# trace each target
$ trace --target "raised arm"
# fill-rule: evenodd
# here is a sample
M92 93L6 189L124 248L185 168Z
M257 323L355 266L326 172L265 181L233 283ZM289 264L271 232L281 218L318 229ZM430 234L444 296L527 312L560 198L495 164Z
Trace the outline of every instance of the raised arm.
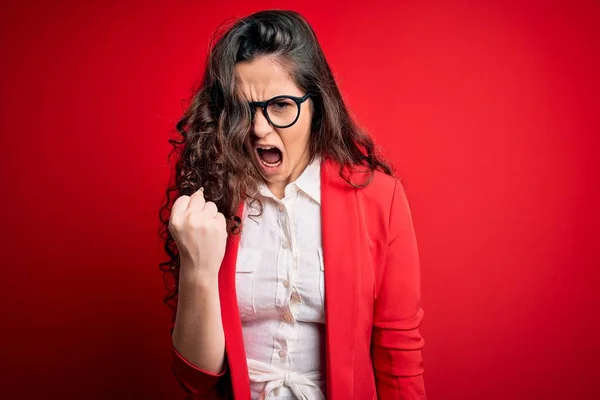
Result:
M215 399L224 398L223 389L227 380L225 356L224 333L222 324L218 286L218 273L224 255L227 235L225 219L214 203L205 201L202 188L191 196L180 196L173 205L169 228L177 244L181 258L178 303L175 322L172 333L173 351L173 370L180 383L186 391L203 399Z

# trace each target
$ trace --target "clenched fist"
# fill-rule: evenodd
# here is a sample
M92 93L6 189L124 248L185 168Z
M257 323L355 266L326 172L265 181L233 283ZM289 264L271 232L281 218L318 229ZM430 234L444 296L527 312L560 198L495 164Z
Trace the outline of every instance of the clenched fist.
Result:
M225 216L219 212L215 203L205 200L202 187L191 196L183 195L177 198L172 208L169 224L169 230L175 241L179 251L181 260L181 270L182 278L205 279L216 280L225 251L227 235Z

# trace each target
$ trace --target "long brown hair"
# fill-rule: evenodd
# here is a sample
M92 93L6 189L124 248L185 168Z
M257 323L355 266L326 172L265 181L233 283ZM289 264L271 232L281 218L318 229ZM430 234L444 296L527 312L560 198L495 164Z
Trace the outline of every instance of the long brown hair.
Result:
M254 193L260 178L243 144L251 128L250 109L235 86L234 65L239 62L252 60L260 56L270 56L285 66L298 87L311 95L314 109L309 143L311 159L318 155L336 162L340 167L340 174L351 186L360 187L368 185L370 178L360 183L353 182L343 171L345 167L367 170L371 178L376 169L392 176L392 169L376 153L373 141L352 120L313 30L301 15L294 11L270 10L252 14L216 31L211 44L202 82L195 91L183 116L176 125L178 138L168 140L172 147L169 157L177 156L173 179L166 191L164 203L159 211L160 225L159 233L169 260L159 263L168 293L163 301L175 310L178 292L179 258L177 247L168 229L171 208L176 198L182 195L190 195L203 185L206 198L214 202L227 219L229 233L238 234L242 223L235 214L242 200L259 201L248 194Z

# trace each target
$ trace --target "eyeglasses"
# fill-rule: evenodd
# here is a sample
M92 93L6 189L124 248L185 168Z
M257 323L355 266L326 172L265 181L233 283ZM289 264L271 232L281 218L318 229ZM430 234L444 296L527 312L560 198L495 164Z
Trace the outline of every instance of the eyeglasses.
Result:
M308 93L301 97L286 95L277 96L263 102L248 102L251 109L252 121L254 118L257 107L261 107L264 116L271 125L278 128L288 128L296 123L300 115L301 104L307 100L311 95Z

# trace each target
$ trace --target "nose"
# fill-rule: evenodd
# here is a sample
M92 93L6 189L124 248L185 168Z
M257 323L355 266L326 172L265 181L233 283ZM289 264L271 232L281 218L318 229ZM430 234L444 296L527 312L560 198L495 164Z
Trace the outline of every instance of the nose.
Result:
M272 132L272 127L269 122L266 118L261 107L256 107L253 122L253 132L257 137L262 138Z

